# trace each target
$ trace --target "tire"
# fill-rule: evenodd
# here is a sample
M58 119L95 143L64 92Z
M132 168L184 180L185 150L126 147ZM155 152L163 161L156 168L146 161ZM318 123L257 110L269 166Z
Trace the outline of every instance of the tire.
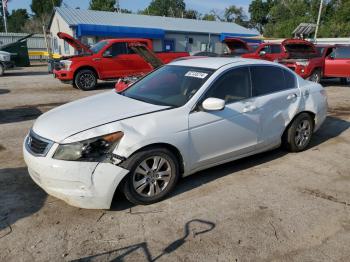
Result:
M95 89L97 82L97 77L95 73L91 70L87 69L83 69L83 70L78 71L74 79L74 83L76 87L84 91L87 91Z
M312 72L311 76L308 79L308 80L313 82L320 83L322 75L321 72L321 70L317 69L316 69Z
M348 83L348 79L346 78L341 78L340 80L342 85L347 85Z
M0 76L3 76L4 74L4 70L5 72L4 67L0 62Z
M174 188L179 178L179 164L177 159L172 152L164 148L152 148L150 149L146 149L135 154L124 163L125 168L129 169L130 171L126 177L122 186L124 194L129 201L135 204L148 205L159 201L165 198ZM160 179L160 173L164 174ZM160 166L154 164L156 163L160 164Z
M285 132L282 138L282 144L288 151L293 152L300 152L305 150L308 146L311 140L313 133L314 126L314 122L310 114L306 113L302 113L297 116L289 126Z

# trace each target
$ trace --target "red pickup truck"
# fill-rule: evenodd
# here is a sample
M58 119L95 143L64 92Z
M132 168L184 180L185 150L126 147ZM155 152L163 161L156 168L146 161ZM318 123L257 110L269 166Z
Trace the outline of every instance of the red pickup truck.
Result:
M321 45L316 47L314 44L308 41L299 39L288 39L280 43L262 43L253 53L243 54L242 57L247 58L261 59L278 62L283 64L297 73L304 78L315 82L319 82L323 78L340 77L343 84L345 84L350 76L350 46L342 45Z
M322 70L322 78L340 78L342 84L347 84L350 77L350 45L316 45L317 49L320 55L324 59L324 64Z
M107 39L99 42L90 48L80 42L67 34L61 32L57 34L59 38L63 39L77 50L79 54L74 56L62 58L59 64L53 71L55 77L65 83L73 84L73 86L83 90L91 90L95 88L98 80L111 80L126 77L143 75L153 70L152 65L143 59L144 58L134 52L130 45L141 44L151 51L153 48L151 39ZM154 53L164 64L168 63L175 59L183 57L190 56L188 52Z

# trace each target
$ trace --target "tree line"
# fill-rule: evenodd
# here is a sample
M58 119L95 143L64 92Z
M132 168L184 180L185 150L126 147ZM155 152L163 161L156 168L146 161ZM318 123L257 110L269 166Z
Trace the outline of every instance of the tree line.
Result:
M321 0L255 0L251 1L247 14L242 7L232 5L221 11L214 8L210 12L202 14L196 10L186 8L185 0L152 0L146 8L137 12L139 14L195 19L213 21L232 22L248 28L256 29L266 37L272 37L281 38L290 37L293 30L301 23L316 23ZM28 13L27 9L14 9L11 13L7 13L8 27L8 32L42 32L42 26L47 25L52 14L54 6L62 6L62 0L32 0L31 8L32 14ZM324 1L319 32L319 37L350 37L350 0L322 0ZM89 9L93 10L110 11L126 13L132 13L132 10L122 9L116 6L116 0L90 0ZM1 16L0 26L0 31L4 31L4 26L2 17ZM1 14L3 17L2 10L1 1L0 0Z

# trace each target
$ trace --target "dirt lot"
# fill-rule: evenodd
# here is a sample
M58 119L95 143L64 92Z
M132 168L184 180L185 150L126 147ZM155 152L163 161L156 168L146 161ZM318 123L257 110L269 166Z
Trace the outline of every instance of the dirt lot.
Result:
M315 136L309 150L298 154L288 154L280 149L203 171L180 181L176 191L166 201L148 206L132 206L122 196L118 196L111 211L84 210L72 207L48 195L31 181L22 158L21 148L23 139L35 120L41 113L61 104L102 91L113 85L103 83L101 91L83 92L62 84L45 72L46 68L37 66L29 69L12 71L0 79L0 261L68 261L72 260L93 261L285 261L349 261L350 251L350 86L339 86L337 81L325 83L329 97L330 113L323 127Z

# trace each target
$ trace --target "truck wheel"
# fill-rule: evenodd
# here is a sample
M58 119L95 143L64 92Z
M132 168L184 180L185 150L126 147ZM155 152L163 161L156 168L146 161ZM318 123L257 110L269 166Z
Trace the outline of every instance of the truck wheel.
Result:
M348 78L341 78L340 80L342 85L347 85L348 83Z
M97 82L97 78L95 74L92 70L86 69L82 69L84 70L80 70L76 75L74 81L74 83L77 87L78 88L84 91L86 91L93 90L96 86Z
M309 76L308 80L313 82L320 83L321 79L321 70L317 69L315 70L314 70L310 77Z
M4 72L4 67L0 62L0 76L3 76Z
M130 172L127 176L123 185L123 191L127 199L132 203L145 205L154 203L164 199L169 192L173 190L179 178L179 164L177 159L173 153L164 148L152 148L150 149L146 149L135 154L130 158L126 164Z
M297 116L289 126L283 135L282 140L282 144L285 148L291 152L299 152L305 150L309 144L311 140L313 133L314 126L314 122L310 114L306 113L302 113Z

